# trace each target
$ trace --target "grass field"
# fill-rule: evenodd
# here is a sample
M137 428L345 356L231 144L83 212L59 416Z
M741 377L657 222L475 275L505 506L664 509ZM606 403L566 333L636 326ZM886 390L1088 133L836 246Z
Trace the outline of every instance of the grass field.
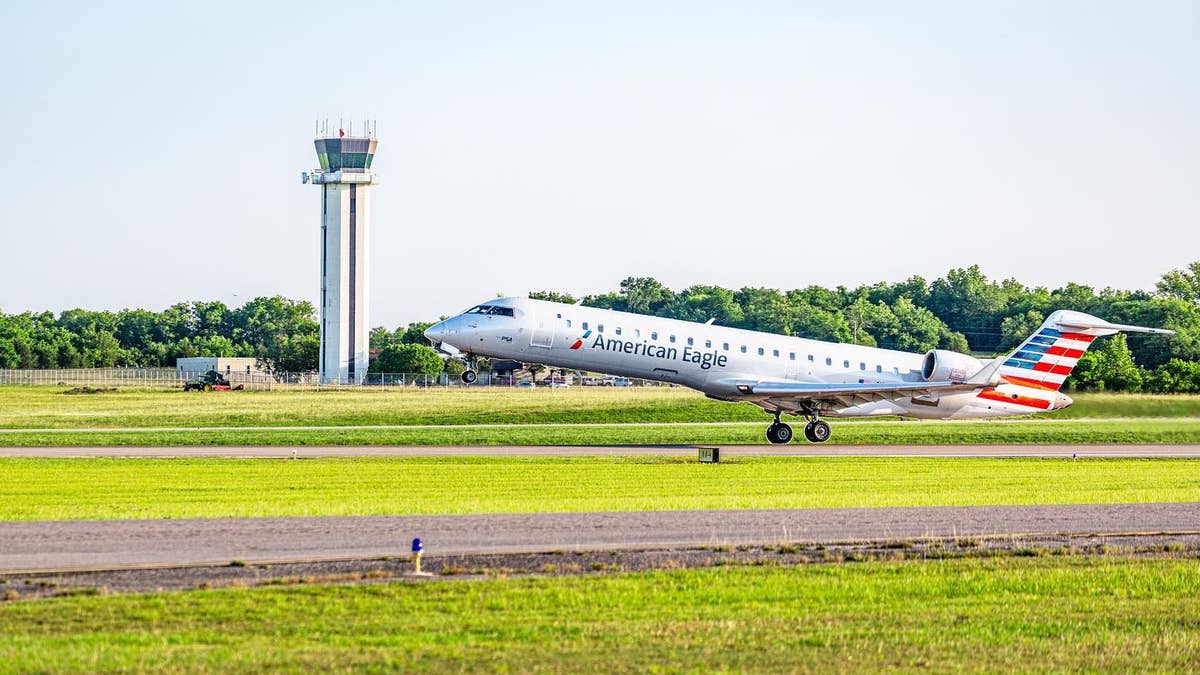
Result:
M0 428L68 428L117 427L416 425L591 423L764 422L769 417L756 406L713 401L692 390L677 388L588 388L517 390L508 389L394 390L344 389L340 390L209 393L129 390L89 395L64 395L65 387L9 387L0 387ZM1078 394L1074 407L1039 417L1052 418L1089 418L1174 417L1200 419L1200 396Z
M61 388L0 387L0 445L409 445L510 444L520 445L762 443L768 416L754 406L713 401L687 390L670 388L627 389L395 391L349 390L216 393L125 391L92 395L66 395ZM1045 417L994 422L925 422L886 420L835 420L834 444L1081 443L1200 443L1200 396L1148 396L1081 394L1075 407Z
M425 457L291 460L189 459L0 459L0 520L22 520L545 512L650 510L1161 502L1200 502L1200 460L917 458L742 458L710 466L679 458L575 457Z
M0 671L277 671L551 671L620 672L856 670L879 669L954 671L1195 671L1200 668L1200 568L1195 561L1056 557L778 567L730 567L633 574L343 586L308 586L69 598L0 604Z

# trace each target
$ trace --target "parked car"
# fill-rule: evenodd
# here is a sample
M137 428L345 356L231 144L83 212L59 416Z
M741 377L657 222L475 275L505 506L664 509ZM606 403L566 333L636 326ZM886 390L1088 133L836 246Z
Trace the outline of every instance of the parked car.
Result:
M623 387L632 386L633 382L629 379L624 377L611 377L606 379L605 384L609 386Z
M516 383L517 388L529 389L533 389L536 385L531 381L527 380L523 380Z

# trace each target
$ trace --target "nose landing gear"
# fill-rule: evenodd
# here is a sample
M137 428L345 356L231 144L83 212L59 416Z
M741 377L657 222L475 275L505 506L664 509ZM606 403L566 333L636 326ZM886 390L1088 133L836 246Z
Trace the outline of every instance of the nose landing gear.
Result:
M465 384L469 385L475 383L478 378L478 373L476 367L476 360L473 355L467 354L461 359L466 368L460 375L460 380Z

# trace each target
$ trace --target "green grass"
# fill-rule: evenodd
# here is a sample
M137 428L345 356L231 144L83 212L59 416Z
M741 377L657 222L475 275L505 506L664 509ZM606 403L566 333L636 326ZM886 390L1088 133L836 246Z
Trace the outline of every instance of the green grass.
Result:
M712 401L692 391L675 388L621 389L583 387L566 390L424 390L400 391L351 390L202 393L174 391L123 391L93 395L64 395L58 387L0 387L0 446L161 445L452 445L497 444L536 445L762 443L768 416L755 406ZM1045 417L1002 421L926 422L887 420L835 420L834 444L1087 443L1200 443L1200 396L1151 396L1082 394L1076 406ZM599 427L573 426L583 424L612 425Z
M751 671L756 672L896 670L975 671L1196 671L1200 666L1200 568L1195 561L1067 558L1002 558L933 562L877 563L779 568L734 567L581 577L498 579L434 583L237 589L104 597L71 597L0 605L0 671L297 671L675 672Z
M1172 502L1200 502L1200 460L1092 459L1085 460L956 458L740 458L717 465L702 465L691 459L660 457L523 457L395 457L297 460L181 459L0 459L0 520L23 520L550 512L705 509L863 507L956 505Z
M682 388L574 388L562 390L353 390L198 393L129 390L91 395L64 395L61 387L9 387L0 387L0 429L255 426L435 425L534 423L588 423L763 422L768 416L755 406L714 401ZM1077 418L1171 417L1200 419L1200 396L1158 396L1079 394L1073 407L1047 416Z
M201 445L231 446L248 445L327 446L416 445L635 445L766 444L765 430L769 417L750 423L689 423L670 425L637 424L606 426L527 426L509 425L490 427L456 426L410 428L161 430L16 432L0 431L0 446L168 446ZM927 421L831 420L835 431L829 445L960 444L1200 444L1200 420L1178 418L1157 420L977 421ZM798 436L802 421L791 420Z

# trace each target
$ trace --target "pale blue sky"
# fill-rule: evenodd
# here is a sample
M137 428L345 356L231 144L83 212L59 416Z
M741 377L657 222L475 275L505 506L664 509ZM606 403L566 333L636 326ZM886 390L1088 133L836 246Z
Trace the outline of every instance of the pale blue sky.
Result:
M183 299L219 299L235 304L264 293L315 300L318 292L319 192L298 178L316 162L311 140L314 117L377 118L380 142L373 209L371 323L391 325L449 313L496 294L553 288L580 293L612 290L625 275L653 275L674 288L701 283L789 288L940 276L950 267L980 263L987 274L1053 286L1075 280L1103 287L1150 288L1161 273L1200 256L1200 2L838 3L326 3L154 3L4 3L0 10L4 199L0 204L4 263L0 268L0 310L160 307Z

